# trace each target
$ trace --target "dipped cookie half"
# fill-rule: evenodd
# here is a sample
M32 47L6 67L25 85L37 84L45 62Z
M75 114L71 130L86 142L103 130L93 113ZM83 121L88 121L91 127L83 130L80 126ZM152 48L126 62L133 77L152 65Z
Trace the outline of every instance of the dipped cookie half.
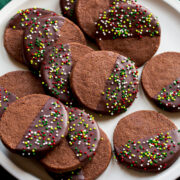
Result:
M43 83L45 87L51 95L55 97L61 101L65 103L68 102L74 102L74 98L71 91L70 86L69 78L70 78L71 71L75 63L81 60L84 55L93 51L93 49L92 49L87 46L77 43L71 43L63 44L59 43L51 47L51 48L46 55L41 65L41 73L43 81Z
M125 165L126 167L141 171L150 172L159 172L164 170L171 166L178 158L180 154L180 130L178 130L175 124L162 114L158 113L154 111L137 111L127 116L120 120L116 127L114 132L113 139L115 154L119 163Z
M180 70L179 72L180 66L180 53L178 52L165 52L154 57L146 64L143 70L141 80L142 78L142 86L147 96L158 106L164 110L170 111L171 112L175 112L180 111Z
M56 13L52 11L47 10L40 8L39 8L33 7L35 8L22 9L17 12L17 14L12 17L9 21L6 27L4 34L4 45L9 55L14 59L19 62L23 64L26 64L26 62L23 56L23 36L25 29L33 24L38 22L41 17L51 15L55 15Z
M23 43L24 51L24 55L26 62L31 70L37 72L40 70L40 66L42 61L44 60L45 54L54 44L55 43L60 43L77 42L82 44L86 44L86 41L84 36L79 27L69 20L59 15L55 15L53 16L46 16L39 19L37 23L34 23L25 30L24 35Z
M71 86L74 93L78 100L85 106L93 110L103 113L112 115L120 113L126 111L128 107L132 104L136 97L138 90L138 72L135 67L134 63L127 58L119 54L109 51L95 51L85 55L82 60L76 63L72 71L71 78Z
M61 142L66 135L68 128L68 117L67 112L63 104L56 99L49 96L37 94L32 94L34 95L29 95L19 99L14 102L10 104L8 108L3 115L0 122L0 136L2 141L7 148L14 152L24 156L31 157L29 156L38 157L43 155L47 152L52 149Z

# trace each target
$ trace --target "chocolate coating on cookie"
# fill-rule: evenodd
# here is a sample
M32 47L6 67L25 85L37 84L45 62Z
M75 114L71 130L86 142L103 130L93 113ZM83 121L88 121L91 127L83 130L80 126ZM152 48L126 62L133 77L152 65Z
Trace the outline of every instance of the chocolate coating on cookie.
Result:
M19 97L23 97L30 94L45 94L45 93L40 80L36 77L29 71L12 71L14 72L10 72L2 76L0 76L0 85L8 91Z
M98 51L87 54L84 57L81 61L76 63L72 71L71 84L73 91L77 97L80 102L87 107L93 110L113 115L117 113L120 113L127 110L127 109L132 103L136 97L138 89L138 72L134 66L134 63L127 58L116 53L108 51Z
M162 89L154 98L156 104L163 109L174 112L176 111L180 111L180 77L175 80L169 85L163 88Z
M177 129L174 123L169 120L168 118L161 114L154 111L138 111L131 114L120 120L114 132L113 139L114 146L116 155L118 160L120 164L123 164L131 168L139 170L149 171L156 172L161 171L167 168L176 160L180 153L180 134Z
M30 95L16 101L9 106L8 109L1 119L1 125L0 132L1 138L4 144L11 150L23 156L36 156L41 155L45 153L53 148L66 136L68 127L68 122L67 124L68 118L67 113L63 104L56 99L48 96L42 95ZM31 109L34 112L30 112Z
M37 24L34 24L27 28L24 34L24 52L25 58L30 67L35 70L39 70L41 62L44 60L44 54L47 48L51 46L53 43L57 41L60 35L59 36L59 31L61 27L62 27L64 22L64 18L60 16L52 16L50 17L45 17L40 19Z
M27 28L24 34L24 52L26 60L29 65L30 69L37 71L40 69L41 62L44 60L45 52L47 52L52 45L59 42L62 43L74 42L78 42L83 44L87 44L86 43L84 36L80 30L77 26L67 19L61 16L55 16L45 17L40 19L36 24L32 24L31 26Z
M9 105L10 104L18 99L18 97L17 97L12 93L8 91L2 87L0 87L0 117L1 119L2 115Z
M84 165L84 164L89 162L96 153L98 146L100 138L100 134L98 126L92 116L76 108L71 108L73 109L68 108L69 118L69 126L68 135L65 141L65 138L60 145L56 147L53 151L49 152L41 161L44 166L50 171L57 173L66 172L74 170Z
M69 127L68 134L67 138L70 146L72 150L73 150L77 157L80 161L84 161L94 155L98 146L98 145L100 138L100 134L98 126L95 121L93 116L86 113L76 108L68 108L69 116Z
M133 141L129 140L126 145L124 145L119 148L115 147L115 152L119 162L125 164L128 168L132 167L136 169L141 170L152 172L158 172L166 169L167 168L179 157L180 153L180 131L176 130L172 130L165 133L161 133L144 139L141 139L137 141Z
M140 5L134 4L121 4L118 6L113 6L109 9L100 14L99 19L96 24L96 31L97 37L101 40L123 38L134 37L141 38L144 36L149 36L151 37L160 35L160 28L159 23L155 17L148 10L144 8Z
M62 11L62 14L69 19L75 22L76 22L75 9L76 4L77 0L60 0L60 7Z
M78 61L86 54L93 51L92 49L84 45L77 43L69 43L67 44L58 44L52 47L46 55L42 64L41 65L41 71L43 82L48 90L52 96L54 96L58 99L63 102L72 102L73 98L72 93L70 87L69 79L72 67ZM81 56L79 53L81 50Z
M142 85L144 90L148 97L154 101L158 106L165 110L170 111L179 111L180 109L180 100L179 96L180 92L180 86L179 82L180 74L179 70L180 66L180 53L172 52L167 52L158 55L152 58L145 66L143 70L142 77Z
M121 4L118 6L112 6L107 10L100 14L99 19L96 23L96 36L97 42L101 50L109 50L114 51L128 57L132 58L138 67L142 65L152 57L158 49L160 41L160 35L161 33L159 23L154 15L145 8L140 5L134 4Z
M68 179L68 178L73 180L74 179L87 180L91 179L95 179L105 171L108 166L109 163L111 158L111 146L110 142L108 138L102 129L100 129L101 137L101 138L96 154L89 163L86 164L82 169L78 169L74 171L60 174L50 173L51 176L55 179Z
M9 55L10 55L17 61L25 64L25 61L23 57L23 49L22 51L23 34L25 29L32 24L37 22L39 19L40 18L47 15L51 15L55 14L54 12L39 8L28 8L30 9L19 10L16 15L13 16L10 20L5 30L4 37L4 44L7 51Z

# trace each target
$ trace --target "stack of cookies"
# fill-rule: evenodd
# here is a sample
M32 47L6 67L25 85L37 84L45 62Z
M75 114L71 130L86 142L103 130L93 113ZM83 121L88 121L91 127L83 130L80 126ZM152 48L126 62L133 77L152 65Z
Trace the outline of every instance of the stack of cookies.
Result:
M180 53L169 52L153 57L159 47L161 32L158 20L150 11L133 0L60 0L60 6L64 17L52 11L40 8L32 8L21 10L9 20L4 33L4 45L9 55L15 60L28 67L30 71L20 71L10 72L0 77L0 137L5 146L13 152L25 157L38 159L48 172L55 179L95 179L106 170L111 159L111 144L103 130L98 125L94 117L81 109L86 108L98 113L112 116L127 111L137 97L139 83L138 68L146 63L142 76L142 85L147 95L159 106L170 111L180 111L180 91L178 71L180 57ZM151 172L161 171L169 167L180 156L180 134L174 123L163 115L152 111L138 111L124 118L119 122L114 132L114 150L117 160L128 167ZM86 41L87 36L100 47L98 51L87 46ZM162 80L163 68L167 71L166 78ZM177 63L176 70L170 65ZM153 71L154 67L159 68L159 71Z

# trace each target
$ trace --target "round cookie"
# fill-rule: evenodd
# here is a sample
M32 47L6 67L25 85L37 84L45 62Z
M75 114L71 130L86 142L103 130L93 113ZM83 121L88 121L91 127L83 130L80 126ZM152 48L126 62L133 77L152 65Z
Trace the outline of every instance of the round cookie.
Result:
M99 176L105 171L108 166L111 159L111 153L112 155L111 149L111 145L109 140L105 133L104 133L102 129L100 129L101 137L101 139L97 150L95 155L90 162L89 162L84 166L80 169L74 171L61 174L49 173L53 178L54 179L77 179L86 180L95 179ZM58 154L57 155L58 157Z
M120 6L116 6L112 7L100 14L99 19L97 22L96 27L97 42L101 50L107 50L116 52L128 57L132 58L137 66L139 67L147 61L154 55L158 48L160 43L160 27L156 17L148 10L140 5L135 3L133 4L121 4Z
M63 102L72 102L73 98L70 87L69 78L73 64L74 64L78 61L86 54L93 51L94 50L84 45L77 43L69 43L67 44L57 44L50 49L46 55L43 62L41 64L41 72L42 78L45 84L46 89L47 88L51 95ZM81 52L81 54L78 53Z
M83 0L79 0L76 2L75 9L75 15L77 19L78 24L85 33L90 37L94 39L96 36L96 27L95 22L98 21L99 15L101 13L107 9L111 6L118 5L122 3L134 3L134 1L132 0L105 0L101 1L93 0L89 1Z
M20 98L21 97L31 94L45 94L43 87L40 80L36 77L29 71L14 71L4 74L6 75L0 76L0 86L4 88L11 93L12 93L18 97Z
M76 22L75 9L76 4L77 0L60 0L60 7L62 11L63 16L64 16L73 21L74 22Z
M135 67L133 62L132 62L127 58L116 53L108 51L94 51L84 56L81 61L77 62L74 67L72 71L71 78L71 86L74 93L79 101L85 106L93 110L103 113L111 114L112 115L126 111L127 109L132 103L136 97L138 89L138 72Z
M86 41L84 36L79 27L66 18L59 16L55 15L57 16L44 17L42 18L36 23L27 28L24 34L24 43L23 41L24 48L24 52L25 58L30 69L35 71L37 72L40 68L41 63L44 59L45 54L51 47L54 43L60 43L64 44L70 42L76 42L84 44L86 44Z
M67 112L63 104L56 99L52 97L44 95L33 94L23 97L9 105L8 109L4 113L1 119L0 124L0 136L2 141L8 149L19 154L23 156L29 156L27 157L34 156L39 157L39 155L44 155L48 151L52 149L63 140L67 133L68 127L68 119Z
M154 55L158 48L160 43L160 28L159 23L154 15L145 8L137 4L133 1L129 1L125 3L121 1L120 2L107 0L103 1L99 1L93 0L87 3L85 0L79 0L77 3L77 19L80 26L91 38L96 39L96 41L101 50L113 51L121 54L132 59L137 64L135 65L139 67L147 61Z
M37 22L42 16L51 15L55 14L55 12L54 12L39 8L28 8L30 9L21 10L17 11L19 12L11 18L7 26L6 27L4 34L4 45L9 55L15 59L15 60L24 64L25 64L25 61L23 57L23 52L22 48L23 36L24 30L33 23Z
M180 111L180 70L179 72L180 66L180 53L172 52L165 52L154 57L148 62L147 63L144 68L142 74L142 85L144 90L148 97L154 101L158 106L165 110L170 111Z
M123 164L129 168L131 168L142 171L153 172L159 172L167 168L173 164L175 160L179 157L180 153L180 132L172 121L170 121L167 117L162 114L158 113L154 111L137 111L127 116L120 120L114 132L113 139L115 153L118 160L120 164Z
M57 173L66 172L74 170L82 166L92 159L92 156L96 154L96 151L98 147L100 138L100 134L98 126L95 121L93 116L88 114L81 110L76 108L68 108L69 118L69 126L67 138L63 140L61 144L56 147L53 151L49 152L46 156L41 159L42 164L50 171Z
M9 105L10 104L19 98L17 97L12 93L8 91L2 87L0 85L0 117L1 119L2 115Z

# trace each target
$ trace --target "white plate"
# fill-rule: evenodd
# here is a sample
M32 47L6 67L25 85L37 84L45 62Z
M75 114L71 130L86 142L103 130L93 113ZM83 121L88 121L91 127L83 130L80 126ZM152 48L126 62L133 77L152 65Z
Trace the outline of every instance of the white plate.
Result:
M158 16L161 25L162 31L161 45L157 53L158 54L165 51L176 51L180 52L180 22L179 24L180 15L177 11L161 0L139 0L138 2L144 5L151 10L154 14ZM36 6L56 11L58 14L60 11L59 4L59 0L17 0L12 0L0 13L1 24L0 39L0 76L10 71L22 69L27 69L20 65L11 59L7 54L4 48L3 43L3 35L6 24L12 15L13 16L20 9L28 8ZM32 160L23 158L9 152L0 141L0 164L7 170L12 174L19 179L46 179L50 179L50 178L45 171L41 165L36 162ZM158 174L140 173L133 170L129 170L122 166L119 166L115 160L112 160L108 168L98 179L105 180L130 179L135 180L144 179L155 180L164 179L168 179L172 180L180 176L180 170L179 172L180 162L180 157L172 166L163 172ZM114 129L119 120L123 117L129 114L138 110L155 110L160 112L168 116L180 129L180 113L171 113L165 112L153 105L146 97L143 92L141 86L139 94L138 92L138 97L128 111L118 116L114 117L104 116L106 117L100 117L97 115L95 115L100 127L106 132L112 143L112 137ZM142 68L139 69L141 75Z

